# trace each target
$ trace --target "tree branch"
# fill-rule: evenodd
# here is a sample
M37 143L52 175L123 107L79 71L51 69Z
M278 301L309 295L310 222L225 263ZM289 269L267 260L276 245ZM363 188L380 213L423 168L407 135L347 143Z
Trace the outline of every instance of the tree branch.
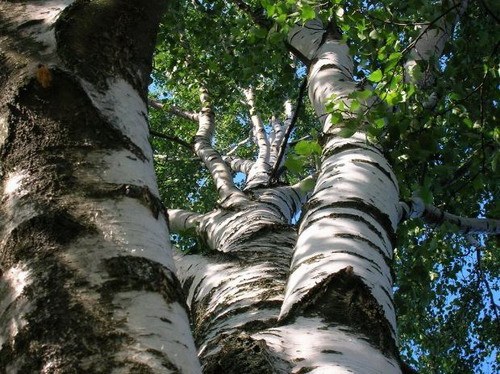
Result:
M288 144L283 142L284 137L287 130L291 123L293 116L292 104L288 99L285 103L285 119L282 125L280 121L273 116L272 121L274 133L271 146L270 159L269 161L274 171L274 168L281 168L283 163L283 158L278 165L278 158L282 148L284 147L288 147Z
M193 150L192 144L189 143L176 136L173 136L161 133L154 130L150 130L150 134L153 136L168 140L177 143L190 150L190 151L194 151Z
M307 77L304 78L300 87L299 92L296 103L296 107L291 121L285 132L281 145L279 153L271 174L270 179L271 184L274 184L278 182L280 174L279 172L280 168L286 149L286 145L293 129L296 123L298 116L300 110L303 102L303 97L305 93L307 86Z
M230 156L236 152L239 147L245 144L251 140L251 133L250 131L250 135L246 138L243 140L239 142L232 148L227 152L226 151L225 156Z
M253 167L255 163L256 162L244 159L234 156L223 156L223 159L229 166L234 172L241 172L248 175L250 171Z
M252 88L243 90L249 110L252 123L254 141L258 148L258 153L256 161L249 171L246 181L246 185L245 189L249 189L268 184L271 170L271 166L269 162L270 150L269 140L265 131L262 121L255 108L254 92Z
M218 152L214 150L211 144L215 127L214 114L211 107L209 94L207 90L203 88L200 94L200 99L202 103L202 107L199 116L199 126L195 138L194 148L195 152L200 158L208 169L215 183L219 197L219 202L223 208L228 208L235 206L240 206L246 204L248 200L244 193L237 189L233 182L230 170Z
M158 101L152 99L148 99L148 102L150 106L156 109L162 110L166 110L167 112L186 119L194 122L198 122L198 114L196 113L183 110L173 105L167 106L163 104Z
M417 81L411 72L416 68L418 61L423 61L430 62L432 57L440 57L443 52L445 44L451 36L452 31L460 16L465 11L467 4L467 0L445 0L446 4L451 1L453 5L425 26L418 26L418 30L422 30L417 37L403 52L409 51L409 56L404 65L405 75L405 79L408 83L412 81L423 88L432 86L435 80L431 71L427 71ZM456 12L456 17L451 23L444 18L451 12Z
M447 222L458 226L461 231L465 233L475 233L500 234L500 220L476 218L470 218L462 217L443 211L436 207L431 205L425 204L421 198L413 198L408 202L400 202L400 222L410 218L421 218L427 223L439 225Z
M196 229L203 216L202 214L186 210L178 209L169 209L167 210L169 222L169 228L171 232L182 233L180 232Z

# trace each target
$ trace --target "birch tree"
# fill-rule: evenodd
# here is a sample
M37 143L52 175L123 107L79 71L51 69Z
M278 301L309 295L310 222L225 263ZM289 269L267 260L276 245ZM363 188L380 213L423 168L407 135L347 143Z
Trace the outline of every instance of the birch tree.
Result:
M146 96L156 31L166 4L159 0L140 5L136 2L29 1L25 2L1 2L0 7L2 37L0 42L2 206L1 210L0 351L0 373L58 373L198 372L199 366L183 298L175 272L168 237L165 210L159 198L148 135Z
M446 47L460 42L460 34L474 23L471 19L477 8L467 10L465 3L445 2L423 8L419 19L399 8L393 10L348 3L332 6L317 13L306 3L290 9L283 3L262 2L258 5L236 1L231 4L196 4L193 17L215 16L222 8L231 18L208 22L205 30L183 32L178 54L159 54L158 68L174 67L175 72L168 77L190 84L203 77L203 83L222 96L227 97L230 82L235 87L247 82L245 57L255 63L256 57L244 53L243 41L236 35L211 44L203 37L216 38L209 29L232 29L232 21L254 25L248 40L250 53L261 56L261 44L279 46L280 35L286 35L289 49L302 60L308 71L310 100L322 125L323 154L318 182L311 198L303 210L286 289L277 324L249 335L263 340L258 352L265 350L270 362L276 353L291 365L291 371L310 370L352 370L356 372L398 372L400 367L398 334L415 339L434 357L409 358L415 366L448 370L470 370L489 354L484 349L462 361L438 356L437 352L458 346L439 337L439 344L433 344L424 332L409 326L409 321L421 318L408 311L402 316L403 330L398 333L392 292L394 288L402 310L414 302L424 316L436 315L438 305L451 311L450 322L463 313L429 298L433 287L443 288L443 281L437 271L443 270L452 280L457 278L449 272L451 257L443 261L444 247L465 252L480 242L469 235L465 240L449 235L444 242L441 236L447 232L496 232L499 222L464 218L471 213L453 204L456 194L449 194L441 185L456 183L452 163L443 167L449 157L465 160L448 147L462 127L456 116L464 101L457 101L456 87L438 81L455 69L450 63L461 51L445 52ZM262 96L290 91L289 86L266 74L267 62L275 57L271 54L262 61L253 78ZM492 179L477 190L476 203L491 204L496 193L493 175L489 174ZM484 287L483 305L491 305L492 317L498 309L486 278L477 267L476 288L480 282ZM192 74L176 69L188 48L199 53ZM250 176L252 161L229 157L229 166ZM452 214L431 204L434 192L456 212L461 214ZM477 148L494 164L491 144ZM482 251L488 252L494 243L490 241L483 250L477 249L475 261L481 262ZM257 161L262 157L261 139L255 134ZM459 116L467 123L479 113L472 110ZM478 330L472 328L459 338L471 341ZM395 287L390 267L396 262L399 278ZM235 110L226 103L219 102L220 112ZM491 130L492 121L483 114L482 124ZM208 60L218 54L220 66L215 66ZM429 226L423 226L408 218L422 218ZM305 345L311 350L306 354L294 354ZM491 55L484 57L492 75ZM191 94L186 91L175 91L184 99ZM302 333L312 331L329 331L324 335ZM424 299L418 301L418 290L424 289ZM246 134L247 126L234 118ZM415 252L416 248L427 256L421 259ZM440 181L433 187L429 175ZM189 223L204 227L192 217ZM224 59L226 53L239 60ZM229 148L225 139L218 146ZM197 185L197 194L207 190ZM398 290L413 294L414 300ZM268 125L273 124L271 108ZM442 254L429 253L430 247ZM209 250L217 252L216 246L211 245ZM251 114L246 122L254 122ZM392 252L398 242L396 256ZM482 86L485 78L478 77Z
M336 2L327 3L178 1L169 4L158 33L151 112L153 151L148 142L146 95L155 35L166 4L153 2L8 2L1 3L1 28L2 220L0 369L6 372L125 372L247 373L330 372L396 372L410 370L399 353L413 366L431 372L470 372L493 366L491 352L498 338L495 287L495 241L483 233L498 233L498 221L474 218L479 215L497 217L496 130L497 46L493 45L496 12L487 1L467 5L448 1L438 4L417 1L401 4ZM185 251L172 256L167 220L175 243ZM152 167L154 158L160 183L157 187ZM311 106L302 98L308 87ZM461 268L468 272L464 279L456 275ZM299 85L307 73L308 85Z

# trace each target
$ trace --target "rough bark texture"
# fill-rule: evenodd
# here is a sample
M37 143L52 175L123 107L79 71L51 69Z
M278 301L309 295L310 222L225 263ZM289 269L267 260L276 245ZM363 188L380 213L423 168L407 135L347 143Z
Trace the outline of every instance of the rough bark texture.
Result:
M289 224L294 213L300 206L303 195L289 187L255 190L250 193L253 201L240 211L219 210L203 215L174 210L170 214L172 228L184 231L195 228L210 250L205 256L195 255L178 256L179 276L183 285L191 311L196 342L200 348L200 355L205 373L289 373L293 365L289 355L269 346L266 339L253 336L275 326L282 301L292 248L296 238L295 232ZM274 333L270 333L271 338L282 335Z
M168 233L152 167L152 156L148 140L145 98L156 31L165 2L103 1L99 2L77 1L28 2L1 2L0 7L0 92L2 199L0 209L0 256L2 275L0 282L0 372L14 373L125 372L195 372L199 371L187 319L167 243Z
M284 321L296 320L288 326L293 331L302 331L306 325L330 332L331 340L316 339L314 343L320 353L303 365L304 369L319 372L330 370L337 372L363 372L400 373L397 357L395 315L392 297L392 279L390 268L395 231L398 221L398 185L390 165L376 146L369 144L361 130L346 140L338 136L339 129L334 127L325 106L332 97L349 105L348 95L357 88L352 75L353 65L347 45L340 40L340 36L334 25L324 26L320 20L314 20L292 30L289 35L289 42L298 56L308 65L309 97L323 126L324 141L321 167L315 188L303 212L280 318ZM345 333L349 335L349 344L340 345L335 343ZM356 118L358 112L344 113L344 121ZM367 340L373 348L363 347ZM369 103L361 103L364 108L369 108ZM372 363L370 367L366 366L366 360ZM366 356L358 354L361 350Z

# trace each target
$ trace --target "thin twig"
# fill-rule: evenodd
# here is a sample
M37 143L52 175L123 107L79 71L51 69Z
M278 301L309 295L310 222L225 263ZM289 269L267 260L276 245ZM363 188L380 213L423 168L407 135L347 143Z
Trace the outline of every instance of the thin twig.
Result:
M290 124L286 130L282 142L276 163L273 168L272 172L270 176L270 180L271 184L277 183L279 178L279 172L280 166L284 156L286 150L286 146L289 138L298 118L298 115L302 105L303 99L304 94L306 90L308 81L307 82L307 75L303 80L299 90L299 94L297 98L296 108Z
M156 137L157 137L175 142L175 143L179 144L188 149L189 149L192 153L193 149L192 145L178 137L165 134L152 130L150 130L150 134Z
M495 301L494 295L490 285L482 269L481 262L481 252L479 246L476 246L477 269L476 269L479 280L479 282L483 282L486 288L486 290L490 299L490 303L492 307L493 313L494 313L497 320L499 319L498 306Z

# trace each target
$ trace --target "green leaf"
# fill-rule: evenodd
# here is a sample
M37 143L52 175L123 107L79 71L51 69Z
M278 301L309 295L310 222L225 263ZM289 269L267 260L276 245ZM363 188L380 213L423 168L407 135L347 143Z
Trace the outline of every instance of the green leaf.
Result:
M289 155L286 160L285 163L285 167L290 171L294 173L299 174L303 172L305 163L303 157L299 157L291 155Z
M402 53L400 52L394 52L390 54L388 58L389 61L396 60L397 60L401 59L402 55Z
M386 124L386 119L384 118L378 118L373 121L373 123L374 127L378 129L382 129Z
M341 113L336 112L331 114L331 123L335 125L336 124L340 123L343 119L343 117Z
M309 156L314 154L319 155L321 154L321 147L316 141L306 140L301 140L295 145L294 149L295 151L298 155Z
M376 39L380 36L379 35L376 29L374 29L369 33L369 37L372 39Z
M351 101L350 106L350 110L351 112L355 112L359 110L361 106L360 102L357 100L355 99Z
M425 204L432 204L433 202L433 196L432 192L429 188L428 186L422 186L419 191L418 193L419 197L423 200Z
M316 183L315 180L311 179L306 179L300 183L300 189L304 192L308 192L312 190L315 186Z
M251 30L257 38L262 39L267 37L268 33L269 32L265 29L260 27L255 27L255 28Z
M276 7L273 3L272 1L266 0L261 0L261 4L267 12L268 16L272 17L275 13L276 11Z
M340 137L347 138L351 137L357 130L356 128L352 127L345 127L341 129L341 130L338 134Z
M385 100L389 105L394 106L403 100L400 92L396 91L391 91L386 95Z
M455 101L462 99L462 96L459 94L455 92L453 92L448 95L450 96L448 96L450 100Z
M361 100L365 100L372 96L374 91L365 89L366 90L356 91L353 97L357 98Z
M496 153L493 158L492 163L491 161L492 167L492 171L495 172L497 171L498 164L500 161L500 153Z
M383 74L381 70L379 69L377 69L366 78L372 82L380 82L383 76Z
M301 9L301 20L304 22L308 20L314 19L316 16L314 9L309 5L305 4L304 4Z

